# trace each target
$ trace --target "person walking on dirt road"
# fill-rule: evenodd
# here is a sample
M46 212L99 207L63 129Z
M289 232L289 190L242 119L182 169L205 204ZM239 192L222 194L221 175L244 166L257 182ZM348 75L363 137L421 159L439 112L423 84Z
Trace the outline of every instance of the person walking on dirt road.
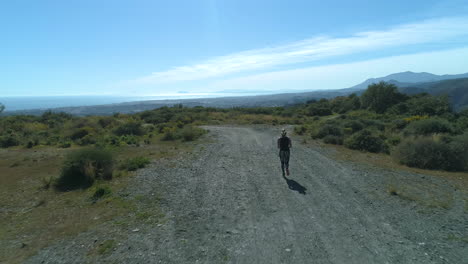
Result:
M277 140L277 145L280 151L279 150L279 155L281 163L281 167L283 176L285 176L285 170L288 177L289 175L289 165L290 153L290 149L292 146L291 140L288 136L287 138L287 133L285 129L283 129L281 133L281 137Z

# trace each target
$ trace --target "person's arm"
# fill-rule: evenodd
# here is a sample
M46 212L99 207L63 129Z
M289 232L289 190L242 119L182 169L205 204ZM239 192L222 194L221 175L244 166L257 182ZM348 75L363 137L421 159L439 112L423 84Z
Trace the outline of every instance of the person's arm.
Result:
M289 148L292 148L292 141L289 137Z
M277 142L277 146L279 150L280 147L280 140L278 137Z

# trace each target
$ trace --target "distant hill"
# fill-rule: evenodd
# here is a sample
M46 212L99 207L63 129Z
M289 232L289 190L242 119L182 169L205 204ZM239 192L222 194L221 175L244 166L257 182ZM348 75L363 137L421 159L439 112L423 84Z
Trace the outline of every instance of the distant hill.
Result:
M396 85L400 91L407 94L428 93L434 95L447 95L450 99L451 103L455 110L459 110L465 107L468 107L468 73L452 75L437 75L425 72L417 73L408 71L399 73L391 74L387 76L378 78L371 78L348 89L360 95L370 84L384 81Z
M110 115L114 113L133 113L178 104L190 107L198 106L226 108L239 107L265 107L286 106L300 103L304 103L310 100L325 98L329 99L339 96L345 96L355 93L359 95L363 93L367 86L373 83L384 81L391 83L397 86L402 93L413 94L426 92L435 95L448 95L456 111L468 106L468 73L453 75L438 75L427 73L401 72L378 78L372 78L352 87L344 89L274 94L265 95L211 98L137 101L131 102L102 105L71 107L54 108L49 110L65 112L80 116L91 115ZM5 112L6 115L28 114L35 115L39 115L50 109L34 109L32 110L10 111Z
M72 107L65 107L49 109L36 109L28 110L8 111L4 113L7 115L17 115L21 114L32 115L39 115L49 110L57 112L64 112L79 116L94 115L111 115L115 113L134 113L157 108L179 104L189 107L201 106L206 107L231 108L236 107L272 107L294 105L306 102L310 100L324 98L333 98L339 96L345 96L353 93L348 89L342 89L338 90L332 90L308 92L296 93L290 93L250 96L228 97L211 98L189 99L152 100L100 105Z
M468 78L460 78L462 79L457 79L438 81L434 82L422 83L405 86L399 88L401 92L408 94L414 94L421 93L425 92L434 95L447 95L449 98L455 110L459 110L465 107L468 107Z
M415 83L423 83L440 81L445 80L465 78L468 78L468 73L451 75L437 75L425 72L417 73L409 71L405 72L396 73L383 77L375 78L371 78L361 83L349 88L352 89L359 90L366 89L368 85L382 81L394 83L396 85L400 87L404 86L408 86Z

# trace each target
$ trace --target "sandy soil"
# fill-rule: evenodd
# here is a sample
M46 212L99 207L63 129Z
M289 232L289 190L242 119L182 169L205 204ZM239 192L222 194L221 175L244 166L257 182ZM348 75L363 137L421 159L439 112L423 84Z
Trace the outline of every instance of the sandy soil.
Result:
M278 131L270 128L252 127L208 127L210 133L202 140L207 141L189 158L162 162L140 171L126 191L132 196L145 197L140 206L158 206L165 216L159 221L152 223L136 223L125 230L112 224L104 225L44 249L26 262L30 263L468 263L468 228L467 193L449 180L432 176L400 171L396 171L331 159L326 150L305 146L293 138L293 148L291 152L291 176L282 178L276 144ZM111 252L104 254L90 254L94 243L112 238L117 242ZM425 194L411 194L418 184L425 186ZM391 186L398 186L392 195Z

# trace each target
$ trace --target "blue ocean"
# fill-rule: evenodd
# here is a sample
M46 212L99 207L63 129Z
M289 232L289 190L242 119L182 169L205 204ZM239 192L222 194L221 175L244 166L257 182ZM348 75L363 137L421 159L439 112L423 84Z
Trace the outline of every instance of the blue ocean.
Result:
M183 94L175 96L100 96L37 96L31 97L26 96L16 97L0 97L0 103L5 106L5 111L11 111L35 109L46 109L62 107L81 106L98 105L118 103L139 101L152 100L179 99L201 98L218 97L237 95L238 96L243 94L214 93L212 94Z

